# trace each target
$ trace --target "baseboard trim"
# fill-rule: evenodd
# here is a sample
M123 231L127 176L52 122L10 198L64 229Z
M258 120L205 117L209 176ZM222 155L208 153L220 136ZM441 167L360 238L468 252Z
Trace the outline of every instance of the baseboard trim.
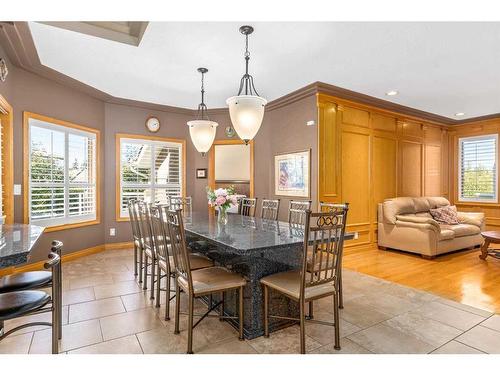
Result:
M101 252L108 250L112 250L129 249L133 247L133 242L121 242L117 243L110 243L96 246L80 250L67 254L62 255L61 260L63 263L77 259L82 257ZM43 270L44 260L36 262L16 267L11 267L1 270L0 271L0 276L31 271Z

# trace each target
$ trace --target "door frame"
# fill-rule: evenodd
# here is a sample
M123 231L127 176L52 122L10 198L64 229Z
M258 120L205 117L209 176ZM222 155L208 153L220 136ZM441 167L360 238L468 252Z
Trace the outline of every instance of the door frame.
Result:
M245 144L244 140L234 139L228 139L226 140L215 140L209 152L209 157L208 180L208 184L211 189L215 189L215 145L226 145ZM252 139L249 143L250 151L250 198L254 198L254 142Z
M1 94L0 96L0 117L2 121L3 135L3 143L4 143L2 159L3 167L3 172L2 181L4 188L4 195L5 199L4 204L4 210L3 214L5 217L5 223L10 224L14 222L14 205L13 186L14 182L13 177L14 164L13 157L13 108Z

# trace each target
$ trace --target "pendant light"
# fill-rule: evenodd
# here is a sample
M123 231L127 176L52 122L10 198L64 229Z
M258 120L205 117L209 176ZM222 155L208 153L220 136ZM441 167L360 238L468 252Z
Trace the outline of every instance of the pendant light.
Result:
M196 149L204 156L210 149L214 141L216 133L217 122L210 120L207 113L207 107L204 102L204 74L208 72L208 68L199 68L196 70L202 74L201 85L201 102L198 106L197 116L196 120L188 121L187 124L188 125L191 139Z
M248 37L254 30L252 26L241 26L239 30L245 37L245 73L241 79L238 95L228 98L226 102L229 107L231 121L237 134L246 144L255 137L262 123L264 112L264 108L268 101L258 95L253 82L253 78L248 72L248 68L250 56L248 49Z

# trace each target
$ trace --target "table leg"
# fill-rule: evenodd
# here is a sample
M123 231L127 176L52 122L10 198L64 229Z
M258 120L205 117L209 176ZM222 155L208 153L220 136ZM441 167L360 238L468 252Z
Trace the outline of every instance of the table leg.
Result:
M480 259L485 260L487 257L488 253L488 249L491 241L489 239L485 239L484 243L481 248L481 253L479 256Z

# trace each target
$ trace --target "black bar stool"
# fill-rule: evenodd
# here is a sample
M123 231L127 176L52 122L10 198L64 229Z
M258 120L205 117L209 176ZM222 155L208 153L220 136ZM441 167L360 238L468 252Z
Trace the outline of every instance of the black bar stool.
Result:
M40 290L26 290L27 282L30 278L19 278L26 282L17 284L24 289L5 292L0 294L0 341L18 330L28 327L38 325L46 325L52 327L52 354L58 354L58 341L61 337L62 324L61 319L62 314L61 287L61 277L60 254L63 244L59 241L53 241L51 251L49 254L49 260L44 263L44 269L51 269L51 279L52 295ZM4 322L8 320L24 316L44 313L49 311L52 312L52 323L44 322L33 322L20 325L4 333ZM38 282L33 285L40 285Z

